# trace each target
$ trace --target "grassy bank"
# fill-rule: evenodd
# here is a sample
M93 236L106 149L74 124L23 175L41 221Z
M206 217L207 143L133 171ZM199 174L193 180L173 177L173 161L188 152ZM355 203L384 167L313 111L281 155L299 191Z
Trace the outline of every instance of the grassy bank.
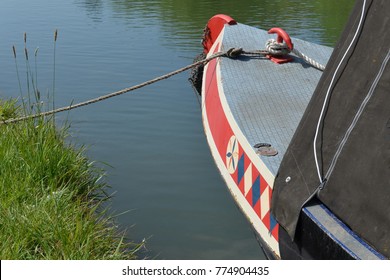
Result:
M42 118L13 124L0 125L0 259L134 259L141 244L128 243L123 240L123 233L118 232L111 219L106 216L101 203L108 197L104 194L105 184L101 182L102 172L85 158L83 149L78 149L65 143L67 128L57 129L53 121ZM5 119L19 115L15 101L0 101L0 119Z

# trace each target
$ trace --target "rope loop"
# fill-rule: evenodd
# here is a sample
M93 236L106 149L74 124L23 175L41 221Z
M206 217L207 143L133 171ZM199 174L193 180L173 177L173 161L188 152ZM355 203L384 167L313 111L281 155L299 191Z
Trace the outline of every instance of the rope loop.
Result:
M226 53L226 56L230 58L236 58L242 54L243 54L243 49L241 48L233 48L229 49Z
M291 51L286 43L286 42L279 43L274 39L268 39L266 42L265 47L268 52L272 55L278 55L276 56L286 55L290 53Z
M184 67L163 75L137 85L114 92L92 99L82 102L44 112L5 120L0 120L0 125L8 124L50 115L61 112L66 111L85 106L111 98L143 87L163 80L195 67L202 67L212 60L221 57L236 58L242 55L257 56L265 56L269 54L274 55L286 55L291 51L286 43L279 43L273 39L269 39L266 44L266 50L245 51L241 48L232 48L228 50L215 53L208 57L204 58ZM303 59L307 60L306 55ZM320 69L320 67L314 66L315 67Z

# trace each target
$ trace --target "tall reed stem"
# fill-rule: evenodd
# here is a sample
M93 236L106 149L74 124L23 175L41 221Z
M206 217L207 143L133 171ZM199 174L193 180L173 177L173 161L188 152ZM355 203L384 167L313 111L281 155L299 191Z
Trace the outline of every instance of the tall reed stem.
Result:
M57 28L54 33L54 41L53 58L53 76L52 93L52 104L54 110L55 108L55 90L56 72L56 45L58 33L58 32ZM53 122L55 121L55 117L53 114Z
M17 61L16 49L14 45L13 44L12 50L13 48L14 61L15 59L15 65L17 77L19 89L20 94L22 102L24 112L26 112L26 105L24 101L24 99L22 95L22 90L21 81L19 73L19 69Z

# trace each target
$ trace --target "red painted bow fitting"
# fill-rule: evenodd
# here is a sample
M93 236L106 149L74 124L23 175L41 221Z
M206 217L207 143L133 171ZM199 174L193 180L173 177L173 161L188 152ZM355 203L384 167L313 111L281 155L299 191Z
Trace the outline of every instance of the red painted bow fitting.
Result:
M284 41L287 48L286 52L289 52L293 50L293 44L290 37L287 32L282 29L278 27L273 27L275 28L271 28L268 32L268 34L277 34L277 37L276 42L279 44L283 44ZM293 59L292 57L287 54L270 54L266 56L272 61L278 64L286 63L292 61Z

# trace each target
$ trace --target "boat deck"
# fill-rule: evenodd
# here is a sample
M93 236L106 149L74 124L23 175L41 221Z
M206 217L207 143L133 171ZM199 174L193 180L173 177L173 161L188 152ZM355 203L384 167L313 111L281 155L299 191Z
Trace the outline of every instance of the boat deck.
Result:
M291 63L277 64L264 57L248 57L242 56L237 59L222 58L220 62L222 82L227 102L238 125L252 147L258 143L269 143L279 152L276 156L261 156L262 160L271 172L275 176L292 137L322 73L308 64L300 58L292 55L294 59ZM232 48L242 48L246 51L264 49L267 39L276 38L274 34L269 34L265 31L242 24L225 26L222 44L222 51ZM332 48L311 43L293 38L294 48L325 65L331 54Z
M202 91L202 113L206 136L213 156L231 194L258 234L265 250L270 257L281 258L280 244L279 226L271 214L271 200L274 180L289 145L321 77L322 72L291 53L292 61L284 64L276 64L263 56L241 55L236 58L221 57L208 63L204 69ZM303 208L301 212L321 235L335 249L341 248L346 256L356 259L379 259L384 258L353 232L321 203L321 201ZM226 51L232 48L241 48L247 52L265 49L266 40L276 37L263 30L234 22L225 16L218 15L215 20L207 25L217 29L221 19L230 24L224 24L223 29L208 51L208 55L220 51ZM295 49L321 64L326 65L332 53L332 48L292 38ZM277 151L276 155L258 153L258 143L266 143ZM314 240L307 248L314 248L313 244L321 246L322 241Z

